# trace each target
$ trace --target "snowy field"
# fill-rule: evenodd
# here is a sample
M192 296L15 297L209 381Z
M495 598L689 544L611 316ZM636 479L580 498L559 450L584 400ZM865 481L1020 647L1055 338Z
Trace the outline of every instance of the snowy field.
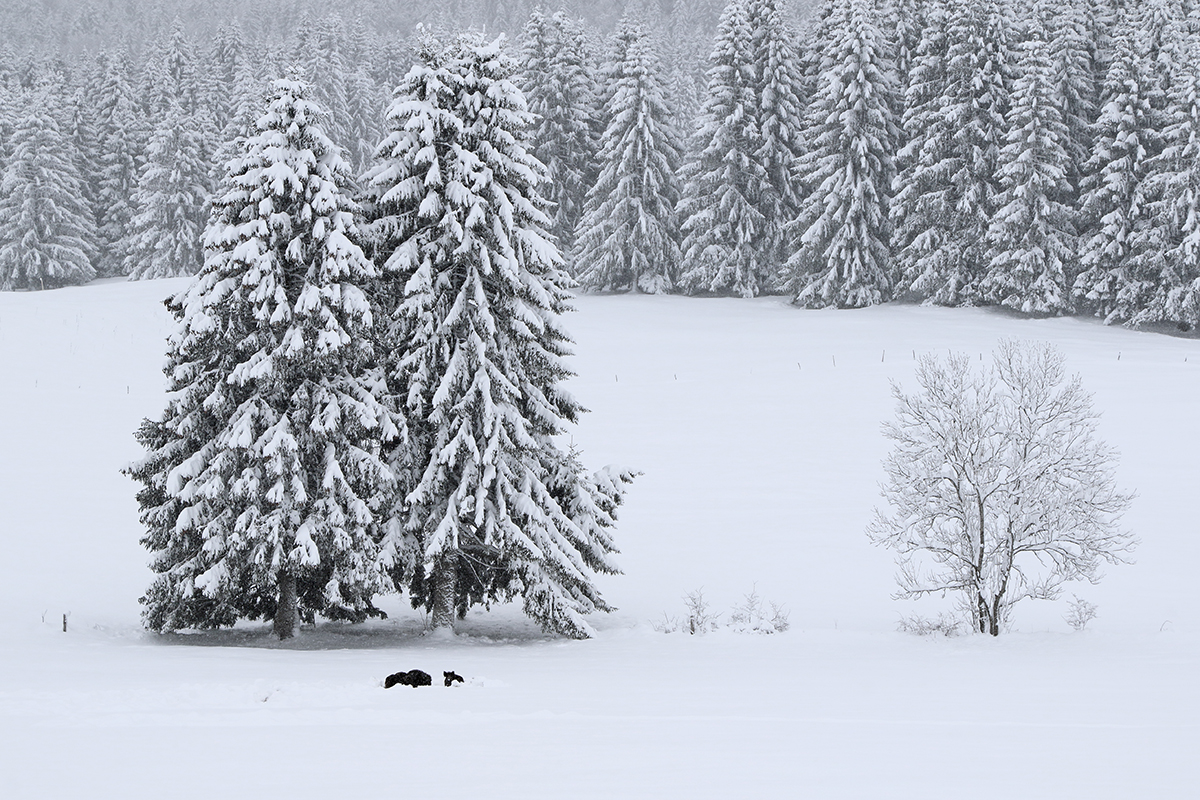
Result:
M1025 321L998 312L890 306L852 312L804 312L770 299L755 301L583 296L567 324L578 340L573 391L591 410L574 436L589 467L615 462L641 470L617 530L624 574L600 582L617 613L596 621L598 638L575 643L546 638L509 608L471 614L455 642L423 638L420 618L396 598L386 604L392 619L361 626L323 625L281 648L261 624L226 632L158 637L141 632L137 599L149 582L131 482L117 471L141 452L130 433L163 406L163 339L172 323L159 300L184 282L107 282L40 294L0 293L0 797L9 798L280 796L818 798L1077 798L1185 797L1194 791L1193 765L1200 748L1200 605L1194 587L1200 552L1196 499L1200 478L1200 341L1105 327L1082 320ZM1099 616L1082 635L1069 631L1064 601L1019 604L1012 633L1000 637L920 638L894 632L900 613L938 611L938 601L893 602L893 558L863 535L883 479L881 422L892 415L889 378L913 389L914 353L955 349L985 357L1004 336L1052 340L1061 346L1103 413L1099 434L1122 452L1118 484L1139 493L1125 522L1143 540L1133 565L1109 568L1102 584L1067 587L1099 606ZM791 611L792 630L777 636L660 634L651 622L683 611L681 596L699 587L722 613L754 587ZM385 674L415 668L462 673L465 686L383 690Z

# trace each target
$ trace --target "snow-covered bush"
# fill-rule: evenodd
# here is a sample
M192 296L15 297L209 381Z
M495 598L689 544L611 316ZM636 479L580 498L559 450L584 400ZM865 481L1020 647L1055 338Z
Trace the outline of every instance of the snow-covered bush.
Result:
M729 613L725 627L735 632L744 633L772 634L785 632L790 627L789 614L783 607L773 602L763 600L754 588ZM691 635L700 635L719 630L721 614L713 612L701 588L684 596L686 614L682 617L673 617L664 612L662 621L651 623L655 630L664 633L686 632Z
M1075 632L1081 632L1085 630L1088 623L1097 616L1097 605L1073 594L1073 600L1068 602L1068 614L1063 618Z
M743 602L733 608L730 613L728 627L733 630L740 633L772 634L785 632L790 626L788 612L776 603L762 600L755 587L751 592L744 596Z
M684 630L693 635L714 631L718 628L720 615L712 612L701 588L686 595L684 599L687 610L687 614L684 624Z
M969 629L961 615L943 612L935 617L929 618L919 615L913 615L902 617L897 626L900 632L914 634L920 636L926 636L938 634L948 637L960 635Z

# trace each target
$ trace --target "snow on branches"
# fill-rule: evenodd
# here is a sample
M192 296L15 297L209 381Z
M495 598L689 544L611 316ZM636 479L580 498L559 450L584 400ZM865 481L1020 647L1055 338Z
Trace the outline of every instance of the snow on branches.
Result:
M571 342L560 320L569 307L568 279L551 237L540 189L546 171L524 144L532 117L512 79L516 66L497 43L467 34L446 45L429 38L421 43L422 60L404 79L387 114L391 131L378 149L378 165L366 176L372 248L385 278L379 294L386 330L383 335L395 412L406 420L406 437L391 450L391 463L403 482L404 502L395 508L391 549L415 548L409 586L412 602L431 611L435 628L446 630L473 605L520 598L527 614L545 628L579 638L591 634L584 615L609 608L593 585L594 572L617 573L609 530L631 472L606 472L587 477L574 453L561 451L554 440L584 409L559 385L571 375L563 360Z
M898 416L883 429L896 446L883 464L888 477L882 492L892 508L890 515L879 512L867 533L874 543L897 551L900 565L898 599L933 594L956 593L973 629L996 636L1005 627L1012 605L1024 598L1054 599L1067 580L1099 581L1101 562L1122 563L1137 541L1117 524L1132 497L1115 488L1116 453L1096 436L1097 415L1078 377L1066 377L1063 354L1052 346L1007 340L998 345L991 369L973 369L968 356L922 357L916 373L920 391L910 395L894 384Z
M192 286L168 303L180 324L169 343L167 372L174 395L160 421L146 421L139 436L150 455L127 471L146 486L139 496L157 578L143 600L147 625L155 630L226 625L241 617L271 617L280 638L290 637L299 621L317 615L358 620L377 613L370 599L387 585L375 559L376 509L386 495L391 473L379 458L382 443L395 433L375 393L371 309L362 287L376 272L354 241L354 207L344 190L350 178L339 151L321 130L323 111L309 100L306 85L281 79L274 83L267 110L225 179L205 234L207 260Z

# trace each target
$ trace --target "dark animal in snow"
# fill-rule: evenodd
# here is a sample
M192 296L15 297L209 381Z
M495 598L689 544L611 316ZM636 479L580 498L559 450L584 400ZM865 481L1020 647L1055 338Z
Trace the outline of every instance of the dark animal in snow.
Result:
M444 685L449 688L455 682L464 682L464 679L459 675L452 671L444 671Z
M430 686L432 682L431 676L427 673L421 670L414 669L406 672L400 672L387 676L384 682L384 688L390 688L395 685L400 684L412 687L426 686Z

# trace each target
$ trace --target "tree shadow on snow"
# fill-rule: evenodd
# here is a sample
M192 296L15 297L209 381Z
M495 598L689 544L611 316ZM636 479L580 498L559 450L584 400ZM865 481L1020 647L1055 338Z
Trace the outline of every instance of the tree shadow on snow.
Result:
M232 629L145 634L145 641L166 646L229 647L288 650L351 650L428 648L432 647L516 645L565 641L570 640L546 632L519 613L509 613L504 608L489 612L471 612L466 619L457 621L453 638L429 632L426 618L413 612L361 623L327 622L301 626L297 636L283 642L276 638L269 623L240 623Z

